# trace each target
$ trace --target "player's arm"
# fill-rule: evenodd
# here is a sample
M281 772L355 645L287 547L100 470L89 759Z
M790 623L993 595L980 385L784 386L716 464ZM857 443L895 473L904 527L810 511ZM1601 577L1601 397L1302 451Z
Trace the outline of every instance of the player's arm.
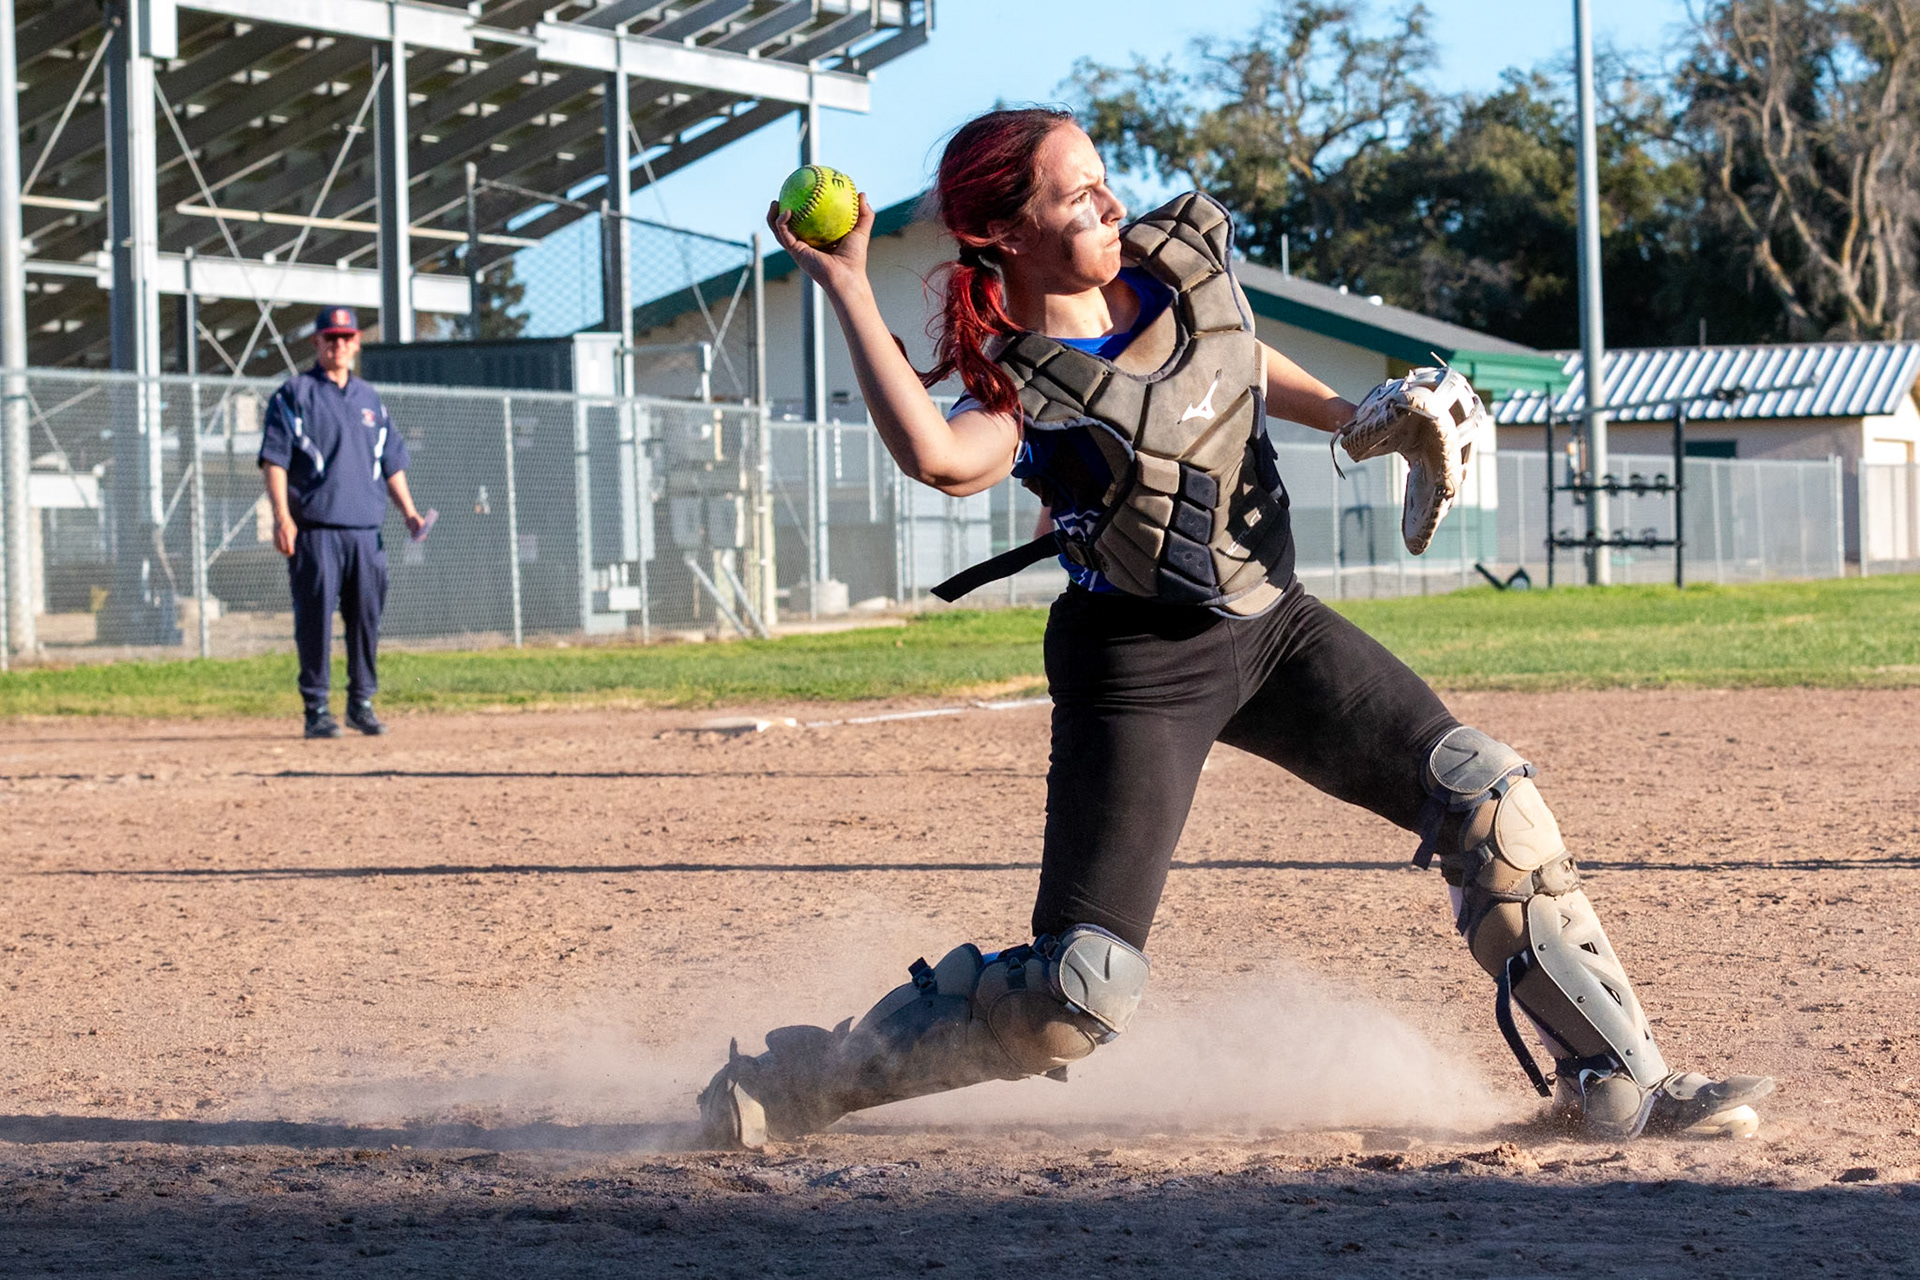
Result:
M298 530L290 511L288 496L288 475L285 466L265 462L262 467L266 492L274 524L273 538L276 549L284 556L291 557L295 550L295 541Z
M294 440L290 419L291 411L283 388L270 398L264 418L262 441L257 461L261 470L274 527L273 543L282 555L290 557L294 554L297 527L290 511L288 492L288 468L291 464Z
M777 204L770 206L768 222L780 244L823 290L842 328L865 403L878 433L902 471L910 477L957 497L987 489L1010 474L1019 440L1019 424L1012 416L973 410L946 419L936 407L881 316L867 275L866 258L875 214L863 195L854 231L824 251L796 240Z
M1356 407L1284 355L1263 343L1266 366L1266 406L1268 414L1329 433L1336 432L1352 419Z
M401 469L386 476L386 486L391 502L401 513L410 534L418 535L426 520L417 509L411 494L405 471Z

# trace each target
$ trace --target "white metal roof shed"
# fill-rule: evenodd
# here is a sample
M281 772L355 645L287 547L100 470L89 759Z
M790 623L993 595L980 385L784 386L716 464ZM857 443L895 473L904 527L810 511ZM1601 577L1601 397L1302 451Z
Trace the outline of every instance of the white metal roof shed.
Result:
M1688 402L1688 417L1695 422L1775 419L1860 418L1896 414L1920 380L1920 342L1842 342L1830 343L1626 349L1607 351L1604 383L1607 406L1620 406L1609 413L1616 422L1655 422L1671 419L1674 401ZM1544 425L1550 405L1556 420L1569 421L1585 411L1582 355L1559 352L1569 384L1555 397L1517 392L1494 405L1495 421L1502 426Z

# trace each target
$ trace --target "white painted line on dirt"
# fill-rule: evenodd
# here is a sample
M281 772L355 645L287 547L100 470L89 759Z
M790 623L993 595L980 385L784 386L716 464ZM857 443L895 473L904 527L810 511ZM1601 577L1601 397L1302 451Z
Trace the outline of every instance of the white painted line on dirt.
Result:
M767 719L752 717L725 717L704 721L683 732L758 733L777 727L821 728L848 725L863 725L951 716L974 710L1000 711L1021 709L1050 704L1050 697L992 701L974 701L962 706L953 706L867 716L800 722L792 718Z

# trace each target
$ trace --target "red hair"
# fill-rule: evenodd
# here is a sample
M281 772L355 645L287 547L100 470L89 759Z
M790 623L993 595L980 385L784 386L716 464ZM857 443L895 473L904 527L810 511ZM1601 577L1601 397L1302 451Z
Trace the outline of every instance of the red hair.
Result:
M935 352L935 365L921 377L929 387L957 373L968 392L990 412L1019 415L1019 403L1010 378L984 352L990 339L1019 331L1005 310L1005 288L999 274L997 242L989 229L997 222L1016 221L1026 213L1037 188L1036 153L1052 131L1075 120L1071 112L1059 108L1034 107L987 112L962 125L948 142L939 164L934 193L941 220L958 245L958 260L944 265L942 310L929 329Z

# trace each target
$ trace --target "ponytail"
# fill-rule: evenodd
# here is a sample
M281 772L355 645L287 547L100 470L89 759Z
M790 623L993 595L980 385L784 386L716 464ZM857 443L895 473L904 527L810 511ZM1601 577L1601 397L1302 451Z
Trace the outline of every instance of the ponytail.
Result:
M1035 156L1041 143L1055 128L1074 122L1071 112L1050 108L1025 108L987 112L959 128L943 152L934 191L942 221L958 245L957 259L940 267L942 304L929 332L934 344L935 364L921 379L929 387L957 374L968 392L989 412L1018 416L1021 408L1010 377L986 354L993 340L1019 332L1008 314L992 226L1023 217L1036 192Z
M993 338L1018 332L1005 310L1004 287L996 270L980 259L977 250L963 249L958 260L944 265L943 302L934 333L937 363L921 377L923 384L930 387L957 373L966 389L987 411L1018 416L1020 408L1011 378L985 353Z

